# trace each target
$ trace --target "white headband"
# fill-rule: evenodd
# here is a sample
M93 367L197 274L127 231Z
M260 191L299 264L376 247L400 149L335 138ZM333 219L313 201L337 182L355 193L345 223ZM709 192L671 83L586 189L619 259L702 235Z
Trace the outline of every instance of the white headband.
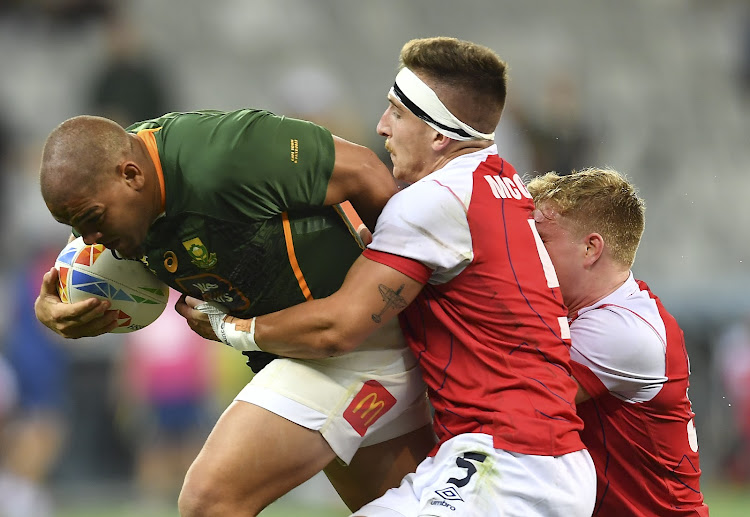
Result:
M404 67L397 74L394 84L389 93L401 102L410 111L438 132L453 139L462 141L475 140L494 140L495 133L482 133L464 123L454 116L440 100L433 90L408 68Z

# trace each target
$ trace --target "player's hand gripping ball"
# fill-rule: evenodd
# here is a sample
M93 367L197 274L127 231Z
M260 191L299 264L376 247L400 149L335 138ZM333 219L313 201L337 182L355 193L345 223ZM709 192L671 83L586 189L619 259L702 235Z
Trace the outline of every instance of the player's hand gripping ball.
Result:
M75 303L93 296L110 300L112 310L119 310L118 325L112 332L117 333L128 333L143 328L157 319L165 309L169 294L168 286L151 273L142 262L118 257L112 251L99 244L86 245L81 236L67 245L60 253L55 262L55 267L59 273L58 292L62 301L68 303Z

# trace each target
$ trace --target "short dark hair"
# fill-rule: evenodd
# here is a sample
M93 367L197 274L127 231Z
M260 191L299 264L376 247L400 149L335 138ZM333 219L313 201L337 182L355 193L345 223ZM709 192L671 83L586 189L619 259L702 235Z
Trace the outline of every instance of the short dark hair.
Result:
M400 54L400 64L425 78L441 100L457 118L480 132L493 132L498 123L505 103L507 88L507 65L495 52L487 47L472 42L446 37L433 37L411 40L404 45Z

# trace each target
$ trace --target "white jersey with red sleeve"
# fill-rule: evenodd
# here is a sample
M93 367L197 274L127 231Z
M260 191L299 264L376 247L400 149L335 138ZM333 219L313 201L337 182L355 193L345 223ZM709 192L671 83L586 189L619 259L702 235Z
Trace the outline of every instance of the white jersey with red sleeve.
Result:
M494 146L461 156L393 196L380 216L371 242L364 256L389 266L426 285L416 299L400 315L401 326L423 372L435 413L434 426L441 443L462 433L484 433L490 435L496 448L529 455L560 455L583 449L578 431L582 427L573 402L576 388L569 366L569 327L557 280L530 214L533 204L529 193L513 167L499 157Z
M682 330L645 283L635 280L631 272L627 281L618 289L592 306L580 310L571 322L571 355L574 376L592 398L579 404L578 411L585 424L582 438L594 461L597 473L597 496L594 516L708 516L708 508L704 503L699 484L700 474L698 447L691 406L687 393L689 382L689 363Z

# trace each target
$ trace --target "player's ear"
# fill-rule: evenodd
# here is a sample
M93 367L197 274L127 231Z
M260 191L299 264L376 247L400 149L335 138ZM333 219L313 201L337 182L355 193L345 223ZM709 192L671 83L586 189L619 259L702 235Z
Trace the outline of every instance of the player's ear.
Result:
M118 173L127 184L136 190L141 190L145 183L145 177L142 169L133 161L123 161L118 166Z
M585 237L586 249L584 259L584 264L588 266L593 264L600 258L604 251L605 242L602 236L597 233L591 233Z
M432 146L435 151L442 151L445 147L451 143L452 139L436 131L433 138Z

